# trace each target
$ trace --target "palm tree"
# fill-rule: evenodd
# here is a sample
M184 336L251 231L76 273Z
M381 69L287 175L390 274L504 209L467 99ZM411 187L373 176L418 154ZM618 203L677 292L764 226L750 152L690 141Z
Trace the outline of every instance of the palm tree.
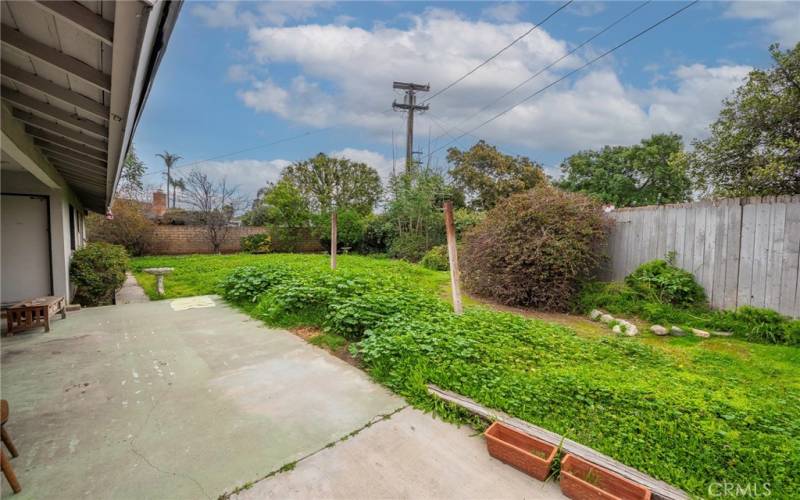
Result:
M171 184L172 186L171 169L172 165L182 158L178 155L172 154L166 151L162 154L155 154L163 159L167 169L167 203L169 203L169 190ZM174 207L174 198L173 200L173 209ZM174 193L174 186L173 191Z
M172 196L172 204L173 208L176 208L176 195L177 189L181 189L182 191L186 189L186 184L182 178L174 178L170 181L173 189Z

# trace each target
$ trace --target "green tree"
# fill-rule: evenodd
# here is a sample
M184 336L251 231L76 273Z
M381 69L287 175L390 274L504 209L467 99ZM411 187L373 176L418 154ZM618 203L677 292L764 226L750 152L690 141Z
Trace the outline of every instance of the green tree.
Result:
M364 215L370 213L381 197L382 187L378 172L368 165L341 158L333 158L321 153L310 159L285 167L281 177L290 181L295 185L306 200L309 209L316 213L328 213L335 207L339 209L352 208Z
M546 181L546 177L541 166L526 157L506 155L498 151L496 147L481 140L465 152L453 147L448 150L447 160L452 166L449 174L453 179L456 187L463 190L472 207L479 210L491 209L498 201L515 193L528 190Z
M711 127L711 135L708 139L694 142L695 151L691 158L691 170L696 180L698 188L706 192L724 196L780 195L800 193L800 42L793 49L783 52L776 43L769 48L775 65L766 70L757 69L750 72L744 84L725 100L719 118Z
M264 210L263 216L265 224L295 229L309 226L310 215L307 203L301 192L293 183L286 179L283 179L274 184L270 184L264 191L261 204Z
M391 197L386 206L386 218L395 228L392 241L389 246L389 255L415 261L420 259L431 247L443 243L445 239L444 224L442 209L443 200L451 199L456 206L463 206L463 198L459 196L460 192L447 184L443 176L439 173L425 168L393 177L390 182Z
M353 208L348 208L337 211L337 249L347 248L351 250L359 249L362 242L367 221L367 217L361 214ZM331 213L323 213L315 217L313 234L320 239L323 248L330 249L331 239Z
M556 184L563 189L593 195L601 201L622 207L672 203L687 201L691 198L691 180L687 172L687 157L683 150L682 138L676 134L656 134L637 145L629 146L606 146L599 150L582 151L566 158L560 167L565 176Z
M133 199L139 199L144 187L142 180L146 169L144 163L139 159L133 146L132 146L126 157L120 174L120 178L117 189L117 192L126 198Z

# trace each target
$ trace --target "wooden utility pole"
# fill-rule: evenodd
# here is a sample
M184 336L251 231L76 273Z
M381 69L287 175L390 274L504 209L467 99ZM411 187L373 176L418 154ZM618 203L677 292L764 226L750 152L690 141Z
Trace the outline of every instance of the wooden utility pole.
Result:
M456 234L455 229L452 200L444 202L444 210L447 241L449 265L454 312L459 315L463 313L463 308L460 289L460 281L458 263Z
M393 82L393 89L405 90L404 102L401 104L393 101L393 109L398 110L404 110L408 112L407 119L406 156L406 173L410 173L413 165L413 138L414 116L414 111L424 111L429 109L429 105L416 105L416 92L419 91L427 92L431 89L429 84L424 85L420 84L401 82Z
M337 225L338 221L337 212L333 211L331 215L331 246L330 250L331 258L331 269L335 270L337 266Z

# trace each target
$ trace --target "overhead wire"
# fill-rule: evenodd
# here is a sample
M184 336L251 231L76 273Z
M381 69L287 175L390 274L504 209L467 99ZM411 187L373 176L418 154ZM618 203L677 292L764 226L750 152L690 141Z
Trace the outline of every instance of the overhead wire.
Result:
M600 31L584 41L580 44L559 58L553 61L523 81L485 105L460 123L462 126L467 123L480 114L530 82L543 73L556 65L588 44L614 27L654 0L646 0L631 10L608 25ZM441 139L442 134L436 140Z
M571 4L575 0L569 0L553 11L540 21L524 33L517 37L504 47L455 80L438 91L429 96L422 101L422 104L429 102L436 97L442 94L462 81L490 62L545 23L559 12Z
M506 114L512 110L549 89L564 80L584 69L599 60L614 52L620 48L637 39L658 26L678 15L700 1L695 0L690 3L680 8L620 43L592 59L586 63L544 86L513 105L498 113L476 126L463 133L454 139L432 151L429 155L434 154L466 136L472 133Z

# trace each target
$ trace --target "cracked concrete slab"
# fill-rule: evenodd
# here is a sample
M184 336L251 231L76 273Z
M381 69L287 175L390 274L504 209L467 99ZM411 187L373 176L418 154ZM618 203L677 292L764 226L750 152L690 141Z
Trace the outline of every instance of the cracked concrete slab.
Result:
M379 421L350 438L297 463L293 470L277 474L253 485L232 498L236 500L253 500L266 498L293 499L419 499L523 499L536 500L563 499L557 484L553 482L540 482L488 456L483 437L466 427L459 427L443 422L412 408L405 408L387 419Z
M55 322L50 334L35 330L2 340L2 395L10 401L11 415L6 426L21 454L12 461L24 490L14 498L124 498L153 499L212 498L309 454L371 421L377 415L389 413L405 405L402 400L373 382L361 371L286 332L269 328L215 299L216 306L174 311L168 300L86 309Z

